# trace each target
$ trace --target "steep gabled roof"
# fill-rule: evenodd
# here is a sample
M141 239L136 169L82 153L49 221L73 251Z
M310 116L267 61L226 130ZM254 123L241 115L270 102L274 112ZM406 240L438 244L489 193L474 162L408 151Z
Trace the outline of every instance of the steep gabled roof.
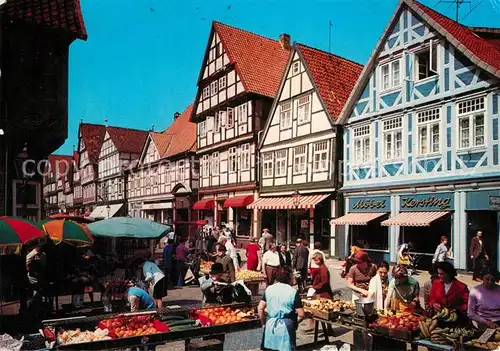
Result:
M187 152L196 151L197 131L197 124L190 121L190 117L194 106L191 103L173 122L162 134L172 135L172 139L168 148L163 157L170 157Z
M71 170L71 166L73 161L73 157L68 155L49 155L48 160L50 167L51 171L57 179L62 179Z
M15 21L22 21L44 26L50 28L64 30L74 35L74 37L84 40L88 39L80 4L80 0L7 0L6 5L6 13L10 20Z
M87 151L88 158L90 163L95 164L98 162L99 155L106 131L106 127L103 125L85 123L81 123L79 127L79 132L84 142L85 147Z
M231 64L233 64L242 82L243 86L246 91L273 98L275 97L289 54L289 50L283 49L279 41L268 38L237 28L219 22L213 21L213 28L219 36L223 46L229 58Z
M140 154L146 140L148 136L149 132L144 130L139 130L127 128L117 127L106 127L106 131L109 135L114 145L119 152L122 153Z
M303 60L311 76L313 83L316 87L320 96L324 103L332 120L337 119L352 90L358 79L363 67L362 65L339 56L335 55L297 43L294 46Z
M158 152L160 158L163 158L166 154L169 147L173 138L173 136L174 135L161 133L153 132L150 135L155 146Z
M474 30L485 32L487 28L475 28L467 27L437 12L414 0L400 0L380 39L377 44L361 74L349 98L342 111L338 122L343 123L348 117L357 99L361 94L370 77L370 74L376 65L378 54L382 51L385 40L389 36L391 27L404 6L415 12L427 24L448 40L455 48L469 59L476 65L492 75L500 78L500 51L497 38L485 38L475 33ZM498 30L490 27L488 30L496 32Z

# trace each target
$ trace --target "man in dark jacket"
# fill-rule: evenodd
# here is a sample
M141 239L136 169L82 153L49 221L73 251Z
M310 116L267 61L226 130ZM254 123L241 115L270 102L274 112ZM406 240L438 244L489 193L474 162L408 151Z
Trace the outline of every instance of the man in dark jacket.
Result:
M478 281L482 281L481 278L481 272L483 268L488 265L489 261L489 256L488 256L485 244L483 240L483 235L482 231L478 231L475 237L472 238L470 246L470 256L473 261L473 279Z
M291 254L287 249L286 245L285 244L281 244L280 247L279 255L280 263L281 267L286 268L291 268L292 263Z
M218 248L217 253L217 257L215 263L220 263L222 266L223 272L222 279L231 283L235 281L236 280L235 275L235 269L233 261L231 257L226 254L227 248L223 245L219 245Z
M293 265L294 270L298 273L297 277L297 281L300 294L304 291L305 286L305 282L307 278L308 262L309 250L303 244L302 239L297 239L296 243L296 247L294 253L293 261Z

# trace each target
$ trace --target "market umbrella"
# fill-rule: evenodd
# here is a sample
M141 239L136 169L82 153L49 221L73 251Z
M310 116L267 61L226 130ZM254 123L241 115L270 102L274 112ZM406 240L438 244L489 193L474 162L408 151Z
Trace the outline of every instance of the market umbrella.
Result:
M19 217L6 217L0 217L0 246L22 245L32 240L44 238L46 235L41 226L27 219Z
M56 245L63 241L76 246L84 246L92 244L93 238L89 230L86 225L67 220L54 220L48 219L40 222L40 224L43 228L47 234L53 241Z
M93 236L113 237L122 238L151 239L160 238L171 230L171 226L158 223L147 219L124 217L116 217L98 221L87 225Z
M74 222L86 224L87 223L92 223L94 220L84 217L75 215L65 214L57 214L46 217L49 219L64 219L74 221Z

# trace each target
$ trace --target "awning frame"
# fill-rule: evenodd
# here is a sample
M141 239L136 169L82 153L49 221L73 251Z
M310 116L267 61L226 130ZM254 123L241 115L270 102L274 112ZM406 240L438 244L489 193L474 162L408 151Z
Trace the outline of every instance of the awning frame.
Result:
M292 196L280 197L266 197L260 198L256 200L251 204L247 206L248 209L269 210L284 210L307 209L314 209L317 204L318 204L331 195L329 194L313 194L309 195L300 195L300 203L298 207L295 207L294 200Z
M245 195L243 196L238 196L229 198L224 201L223 208L244 208L251 204L254 200L254 195Z
M382 226L389 226L412 227L429 227L431 223L451 213L451 211L405 211L401 212L393 217L386 220L381 223Z
M339 225L349 225L366 226L370 222L379 218L389 213L387 212L350 212L343 216L337 218L330 221L330 224Z

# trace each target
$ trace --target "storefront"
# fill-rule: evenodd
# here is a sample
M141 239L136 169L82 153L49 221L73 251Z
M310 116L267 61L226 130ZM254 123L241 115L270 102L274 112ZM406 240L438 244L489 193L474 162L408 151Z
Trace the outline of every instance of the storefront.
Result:
M163 202L144 202L141 208L141 217L145 218L161 223L168 223L169 217L172 222L173 214L173 205L172 201L167 201Z
M348 256L351 246L357 246L366 250L374 261L378 261L383 260L390 261L390 251L389 247L390 229L380 224L389 217L391 210L391 196L368 196L364 197L352 197L346 199L347 214L331 221L332 224L345 226L345 250L344 255Z

